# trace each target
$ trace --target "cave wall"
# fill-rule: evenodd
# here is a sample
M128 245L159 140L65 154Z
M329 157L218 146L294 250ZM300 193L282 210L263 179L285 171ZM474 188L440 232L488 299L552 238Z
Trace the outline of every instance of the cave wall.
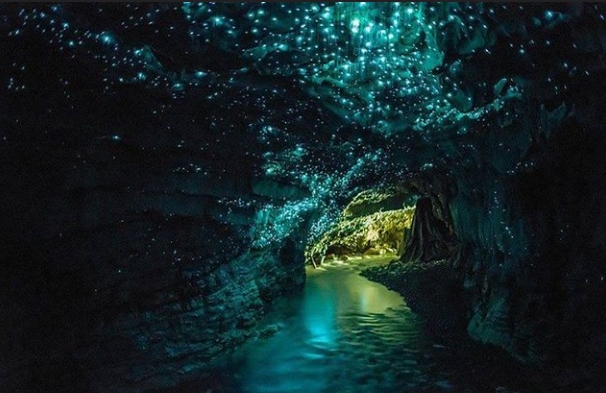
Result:
M547 391L603 391L606 319L604 308L604 254L606 247L604 236L604 192L606 188L604 114L604 34L602 25L588 20L595 16L602 18L600 5L585 3L572 10L572 5L561 3L562 10L572 16L560 25L541 24L538 19L528 20L509 14L501 27L509 32L487 50L468 53L453 43L442 42L446 57L456 57L444 71L444 78L456 80L457 87L451 97L464 112L463 103L483 100L512 81L521 88L519 98L505 105L500 114L485 112L481 121L474 124L461 115L455 144L442 140L439 149L446 161L441 170L429 170L406 181L431 200L434 217L449 225L458 243L449 262L468 296L467 331L474 339L504 348L528 368L540 387ZM515 43L533 35L532 44L516 48ZM540 50L532 45L543 41L549 46Z
M453 265L471 298L468 332L475 339L505 348L517 359L541 371L540 386L567 391L590 391L598 389L603 373L605 312L599 304L605 294L603 257L606 246L603 229L605 224L603 191L606 184L603 149L606 145L601 129L583 125L583 114L572 111L566 119L556 108L550 112L538 105L533 109L521 109L523 120L495 127L478 153L477 172L459 170L455 177L458 192L449 203L454 226L463 254L453 258ZM593 118L588 124L598 124Z
M2 148L2 204L5 213L1 224L4 273L1 278L2 312L0 347L0 390L19 392L50 391L137 391L171 385L206 368L212 359L253 335L255 322L274 299L302 287L305 278L303 251L309 220L295 221L289 235L257 248L252 245L258 234L271 229L275 216L264 208L268 203L278 206L307 195L303 189L253 177L251 158L223 146L216 146L220 156L189 149L175 148L172 143L150 137L127 141L83 136L81 129L46 130L53 135Z
M511 107L516 114L514 119L494 118L490 127L482 130L482 139L473 134L467 137L477 145L473 151L464 149L462 144L450 172L431 171L415 174L402 183L420 196L406 250L400 261L405 264L422 264L447 258L452 277L466 293L460 300L467 303L466 319L468 334L476 340L504 348L519 361L527 365L538 386L555 391L600 391L604 370L606 313L600 304L606 294L604 258L606 247L603 192L606 188L606 138L599 124L603 123L602 114L559 106L548 109L540 102Z

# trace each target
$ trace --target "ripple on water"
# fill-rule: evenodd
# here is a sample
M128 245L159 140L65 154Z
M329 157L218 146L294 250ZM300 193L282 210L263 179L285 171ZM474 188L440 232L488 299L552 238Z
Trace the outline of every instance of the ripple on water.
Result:
M356 269L330 266L320 271L312 271L308 276L305 290L297 297L283 300L266 319L275 323L283 315L287 316L281 321L283 328L273 336L248 343L236 352L237 370L233 374L241 392L248 393L286 393L363 392L367 393L384 392L414 392L434 381L447 381L447 377L443 375L428 377L429 366L424 359L424 352L433 345L423 334L421 319L408 308L400 295L357 274Z

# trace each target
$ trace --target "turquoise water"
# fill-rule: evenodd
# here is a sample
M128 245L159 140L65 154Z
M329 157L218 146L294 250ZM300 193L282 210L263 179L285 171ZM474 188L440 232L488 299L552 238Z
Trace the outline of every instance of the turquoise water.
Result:
M262 323L272 331L278 329L272 336L255 340L237 351L234 358L240 360L234 370L234 378L242 393L378 392L415 391L431 387L433 391L450 391L452 387L447 375L435 375L427 353L428 346L434 352L444 348L431 342L423 333L423 320L409 309L401 295L359 275L356 270L359 264L309 269L305 291L299 296L281 301Z
M498 363L491 364L495 359L491 353L475 354L467 341L445 343L439 338L427 336L424 320L413 312L399 294L358 274L363 267L381 262L359 259L346 264L323 265L321 269L308 269L305 289L302 293L279 301L261 323L260 330L268 333L250 341L230 355L217 369L213 377L178 391L192 393L224 392L245 393L335 393L344 392L385 393L389 392L414 393L463 392L468 393L514 392L501 386L513 383L516 373Z

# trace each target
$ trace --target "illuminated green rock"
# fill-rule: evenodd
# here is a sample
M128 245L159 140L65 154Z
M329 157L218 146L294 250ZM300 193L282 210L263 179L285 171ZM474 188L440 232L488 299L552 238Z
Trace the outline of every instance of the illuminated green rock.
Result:
M339 220L315 242L310 243L306 249L306 262L315 266L320 265L326 258L335 259L346 258L353 255L362 255L367 256L389 254L398 255L402 253L407 231L411 227L415 208L405 206L406 195L396 189L380 190L365 190L356 196L344 210Z

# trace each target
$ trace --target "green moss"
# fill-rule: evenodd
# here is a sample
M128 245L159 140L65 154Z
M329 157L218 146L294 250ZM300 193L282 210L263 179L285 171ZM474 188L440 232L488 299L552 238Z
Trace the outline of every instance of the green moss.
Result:
M308 245L306 252L306 262L312 264L319 264L327 257L340 257L350 255L379 255L389 253L400 253L405 239L405 233L412 223L414 208L406 208L398 210L382 211L351 219L344 216L315 243Z
M342 214L343 219L350 219L371 214L380 211L397 210L401 209L406 205L414 205L413 198L405 191L393 187L385 189L372 189L363 191L354 197L352 201L347 205Z

